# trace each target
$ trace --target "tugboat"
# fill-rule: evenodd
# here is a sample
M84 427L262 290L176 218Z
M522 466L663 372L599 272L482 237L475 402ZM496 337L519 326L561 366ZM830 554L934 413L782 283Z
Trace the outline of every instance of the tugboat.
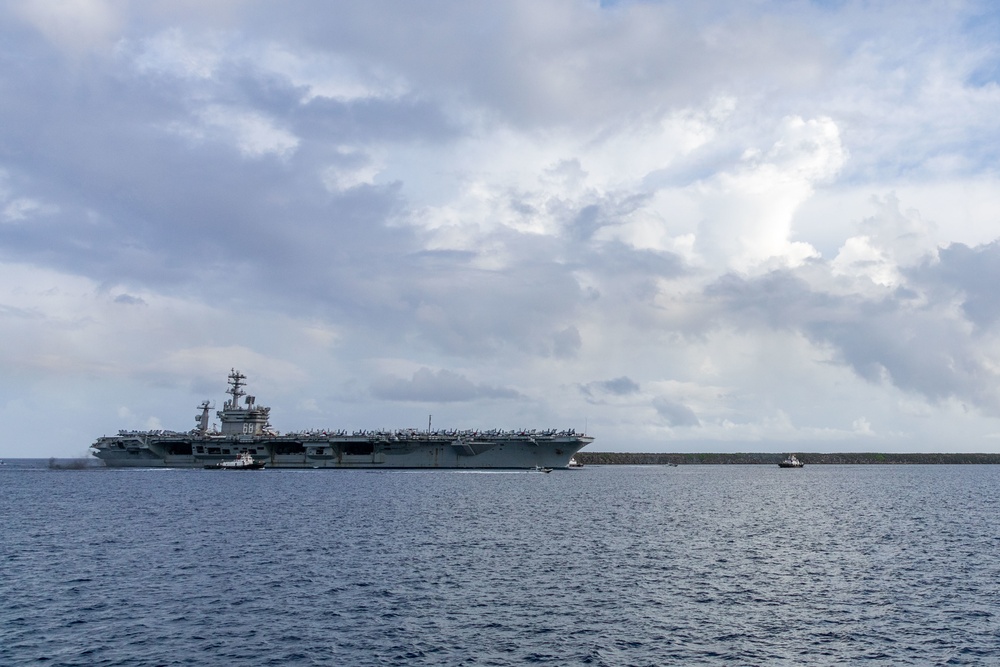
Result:
M793 454L792 454L778 464L780 468L800 468L804 467L804 463L797 459L797 457Z
M243 452L235 460L229 461L224 461L213 465L205 466L209 469L236 470L257 470L265 468L265 461L256 461L249 452Z

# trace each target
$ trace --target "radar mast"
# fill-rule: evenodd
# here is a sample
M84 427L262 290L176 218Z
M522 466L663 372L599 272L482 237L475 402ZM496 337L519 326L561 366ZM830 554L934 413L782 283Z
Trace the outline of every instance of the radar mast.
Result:
M246 394L242 389L245 385L246 376L232 368L228 380L230 387L226 392L232 396L232 401L227 401L225 405L225 409L240 409L239 399Z

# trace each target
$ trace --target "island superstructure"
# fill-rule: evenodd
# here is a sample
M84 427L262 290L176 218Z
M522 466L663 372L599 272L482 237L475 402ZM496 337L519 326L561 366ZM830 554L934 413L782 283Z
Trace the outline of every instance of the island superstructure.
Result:
M567 468L574 454L593 441L593 437L571 430L426 430L410 429L358 431L326 430L280 433L270 426L270 408L257 405L255 397L245 393L246 376L234 369L229 375L228 399L216 414L220 421L220 428L209 427L211 401L203 401L195 418L198 427L186 432L162 430L140 431L119 431L117 435L99 437L92 446L93 453L109 467L147 467L202 468L248 453L267 462L267 468L417 468L508 469Z

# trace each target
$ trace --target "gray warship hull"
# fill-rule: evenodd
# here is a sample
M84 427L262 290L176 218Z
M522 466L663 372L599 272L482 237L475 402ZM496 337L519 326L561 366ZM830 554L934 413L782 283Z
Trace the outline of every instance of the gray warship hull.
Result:
M254 396L247 397L245 406L240 404L244 376L237 371L230 374L230 399L217 414L223 423L220 431L208 429L209 401L202 402L200 415L195 417L200 426L188 432L166 431L120 431L116 436L102 436L92 446L93 453L109 467L207 468L247 453L270 468L391 469L505 469L568 468L573 455L593 441L592 437L571 430L473 431L420 431L413 429L390 431L314 431L279 434L268 424L269 408L256 406Z
M268 468L440 468L463 469L531 469L536 467L567 468L573 456L594 439L584 435L506 434L495 437L451 437L447 435L429 434L394 439L390 437L338 436L324 438L284 436L246 439L184 437L184 434L138 432L101 438L94 444L95 455L110 467L142 467L205 468L233 458L244 452L250 452L255 459L265 461Z

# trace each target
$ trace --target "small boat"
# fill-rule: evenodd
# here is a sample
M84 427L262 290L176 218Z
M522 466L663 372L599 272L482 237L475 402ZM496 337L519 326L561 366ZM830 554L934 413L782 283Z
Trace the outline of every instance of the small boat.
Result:
M547 473L551 473L553 469L551 468L539 466L536 465L534 469L532 469L536 472Z
M568 468L580 468L584 467L584 464L578 462L575 458L571 458L568 464Z
M235 460L229 461L224 461L217 464L206 466L209 469L236 470L256 470L265 468L265 461L261 460L259 461L255 460L249 452L242 452Z
M777 464L782 468L800 468L804 467L804 463L797 459L797 457L793 454Z

